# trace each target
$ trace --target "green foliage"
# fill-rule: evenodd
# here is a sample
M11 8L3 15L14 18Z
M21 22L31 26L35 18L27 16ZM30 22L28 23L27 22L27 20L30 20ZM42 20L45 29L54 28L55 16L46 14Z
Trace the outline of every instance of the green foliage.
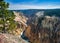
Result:
M0 26L2 24L3 27L0 27L0 32L6 32L11 31L15 29L16 29L16 23L14 21L15 16L14 13L6 9L9 7L9 3L7 3L2 0L0 2Z
M0 0L0 1L4 1L2 0Z

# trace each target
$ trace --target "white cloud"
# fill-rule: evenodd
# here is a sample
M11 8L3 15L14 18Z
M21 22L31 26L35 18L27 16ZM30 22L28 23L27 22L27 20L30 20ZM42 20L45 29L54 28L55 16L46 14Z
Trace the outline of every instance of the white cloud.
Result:
M32 5L24 4L26 5L22 4L10 4L9 9L11 10L15 10L26 9L49 9L60 8L60 6L54 5Z

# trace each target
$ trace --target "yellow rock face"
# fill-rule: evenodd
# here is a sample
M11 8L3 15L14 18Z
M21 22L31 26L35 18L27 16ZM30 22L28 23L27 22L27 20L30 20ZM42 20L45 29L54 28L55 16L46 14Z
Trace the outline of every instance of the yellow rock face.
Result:
M28 18L24 16L21 12L19 13L20 12L15 12L14 10L15 19L13 20L19 24L19 26L18 24L16 30L13 31L13 34L16 35L21 35L23 32L25 28L26 30L27 24L26 25Z
M17 29L13 31L13 34L18 36L22 34L21 33L24 31L21 29Z

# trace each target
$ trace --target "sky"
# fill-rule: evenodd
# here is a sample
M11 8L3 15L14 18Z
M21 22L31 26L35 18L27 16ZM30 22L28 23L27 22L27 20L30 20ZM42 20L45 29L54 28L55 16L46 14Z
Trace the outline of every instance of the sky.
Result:
M60 8L60 0L5 0L5 2L8 2L10 4L9 7L10 10L14 10L27 9L51 9Z

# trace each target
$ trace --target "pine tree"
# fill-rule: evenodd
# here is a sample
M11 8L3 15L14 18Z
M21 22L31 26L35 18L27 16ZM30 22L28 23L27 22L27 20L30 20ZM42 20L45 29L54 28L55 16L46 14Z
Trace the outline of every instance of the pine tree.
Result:
M0 1L4 1L2 0L0 0Z
M4 2L4 0L0 0L0 31L2 32L6 32L10 30L13 30L14 29L16 25L14 21L14 17L15 17L13 13L14 12L12 12L6 9L9 7L9 3Z

